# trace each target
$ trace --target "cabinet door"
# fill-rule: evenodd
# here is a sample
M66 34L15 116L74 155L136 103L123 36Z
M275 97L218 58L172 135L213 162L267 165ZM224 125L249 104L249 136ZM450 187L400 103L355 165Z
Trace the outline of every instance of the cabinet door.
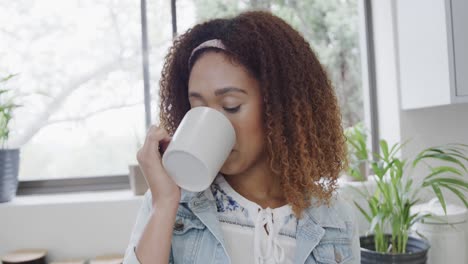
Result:
M449 64L454 65L453 61L449 54L449 46L447 42L448 31L446 9L449 5L446 4L448 0L396 0L396 14L398 38L398 46L401 105L402 109L412 109L451 104L451 88L450 84L451 80Z
M453 36L454 61L455 67L456 97L468 96L468 14L468 0L451 0Z

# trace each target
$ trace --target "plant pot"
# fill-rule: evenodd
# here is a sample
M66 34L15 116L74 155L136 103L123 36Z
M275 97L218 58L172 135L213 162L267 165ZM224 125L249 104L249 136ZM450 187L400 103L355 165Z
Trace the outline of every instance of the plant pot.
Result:
M19 160L19 149L0 149L0 203L7 202L11 200L16 196L18 185Z
M361 254L361 264L372 264L376 263L383 264L397 263L406 264L425 264L427 260L427 254L430 247L429 243L424 240L409 236L406 249L407 253L400 254L382 253L375 251L374 239L374 235L367 236L360 236ZM391 235L384 235L389 240L391 239Z
M130 186L132 190L135 195L144 195L147 190L148 190L148 186L145 178L139 166L140 165L129 165L129 178Z

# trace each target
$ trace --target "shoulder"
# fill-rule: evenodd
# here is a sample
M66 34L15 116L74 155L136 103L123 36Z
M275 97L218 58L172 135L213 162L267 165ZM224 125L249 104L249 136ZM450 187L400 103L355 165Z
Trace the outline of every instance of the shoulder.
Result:
M338 216L345 221L354 221L354 213L352 201L343 198L343 196L338 193L332 197L332 205L333 209L337 212Z
M355 220L354 211L352 205L350 201L346 200L338 193L334 193L330 200L329 204L323 204L319 206L314 206L317 200L314 198L312 198L310 207L305 210L315 222L323 227L349 228L349 227L354 225Z

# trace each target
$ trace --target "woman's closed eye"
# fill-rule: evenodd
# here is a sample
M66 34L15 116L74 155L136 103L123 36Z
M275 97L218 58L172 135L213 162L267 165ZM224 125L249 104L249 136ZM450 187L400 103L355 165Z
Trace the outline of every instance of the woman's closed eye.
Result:
M234 113L238 112L241 106L239 104L239 106L232 108L223 107L224 110L229 113Z

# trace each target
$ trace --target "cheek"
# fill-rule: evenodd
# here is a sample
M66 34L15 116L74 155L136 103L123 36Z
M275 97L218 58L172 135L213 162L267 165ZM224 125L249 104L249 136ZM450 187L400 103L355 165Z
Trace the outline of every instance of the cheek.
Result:
M264 133L261 121L261 118L254 115L246 115L241 118L239 117L235 120L231 121L236 131L236 142L235 147L236 151L232 152L221 170L223 173L230 174L240 173L250 167L259 159L262 153L264 138Z
M254 111L253 113L246 111L232 122L236 131L236 146L240 152L244 152L244 154L250 154L247 152L257 152L257 149L261 149L264 141L264 132L261 115Z

